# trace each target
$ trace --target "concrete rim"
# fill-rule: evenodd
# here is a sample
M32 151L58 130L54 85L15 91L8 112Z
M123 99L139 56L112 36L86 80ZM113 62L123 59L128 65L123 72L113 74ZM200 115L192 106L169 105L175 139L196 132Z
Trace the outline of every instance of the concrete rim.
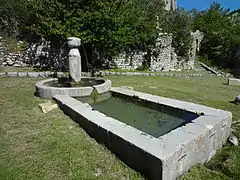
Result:
M46 86L45 84L49 82L55 81L59 80L57 78L45 79L47 80L38 81L35 86L36 88L36 93L39 97L43 98L47 98L47 99L51 98L55 95L68 95L72 97L83 97L90 96L94 89L100 94L104 93L109 91L111 87L111 81L107 79L90 77L84 77L81 79L90 79L101 80L105 81L101 84L93 86L79 87L70 87L62 88Z

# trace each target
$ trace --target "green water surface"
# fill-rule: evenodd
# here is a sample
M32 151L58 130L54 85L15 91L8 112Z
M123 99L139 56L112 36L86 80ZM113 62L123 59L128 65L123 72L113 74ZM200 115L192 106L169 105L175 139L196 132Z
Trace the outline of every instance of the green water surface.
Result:
M173 115L153 109L143 106L133 102L116 97L112 97L104 101L98 102L91 104L94 109L99 111L107 115L136 128L142 131L155 137L159 137L182 125L187 123L194 118L190 117L188 114L186 118L182 117L177 117Z

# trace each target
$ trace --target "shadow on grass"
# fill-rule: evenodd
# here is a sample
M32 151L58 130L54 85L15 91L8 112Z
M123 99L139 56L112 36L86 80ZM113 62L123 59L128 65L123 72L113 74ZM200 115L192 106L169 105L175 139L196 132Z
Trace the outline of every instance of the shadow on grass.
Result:
M34 92L34 96L36 97L40 97L38 92Z
M226 82L222 83L224 85L229 86L228 83L224 83Z
M240 104L235 101L230 101L228 102L235 105L239 105Z

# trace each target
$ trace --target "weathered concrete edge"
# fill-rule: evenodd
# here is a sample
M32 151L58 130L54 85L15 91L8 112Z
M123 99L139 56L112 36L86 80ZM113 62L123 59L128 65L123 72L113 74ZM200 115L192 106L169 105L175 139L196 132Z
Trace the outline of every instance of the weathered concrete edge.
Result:
M111 81L107 79L106 81L105 79L105 82L101 84L93 86L97 91L100 95L101 94L109 91L111 87L112 83Z
M226 142L227 138L230 134L230 130L232 118L232 113L225 111L200 105L182 101L162 97L130 90L121 88L112 87L111 91L123 94L132 97L136 96L141 99L165 105L183 110L205 115L196 118L193 122L181 127L176 129L165 135L159 138L163 141L164 147L164 154L161 155L161 159L163 164L166 168L163 167L163 179L172 177L176 177L187 171L190 167L199 163L203 163L207 161L215 154L217 149L221 148L222 145ZM170 169L169 164L173 164ZM184 163L183 157L186 159ZM204 138L204 141L199 141ZM199 151L198 155L195 153ZM192 158L188 158L188 156Z
M55 96L54 99L58 102L65 112L69 110L68 114L77 113L74 117L83 116L90 122L95 124L108 132L112 132L110 134L118 136L122 140L131 144L136 148L138 148L146 152L154 158L156 163L156 158L160 160L157 164L162 164L162 178L173 179L185 172L192 166L198 163L202 163L210 159L226 140L230 132L231 116L227 111L225 117L211 116L202 116L193 122L175 130L159 138L155 138L121 122L109 117L107 117L99 112L92 111L91 107L83 108L80 102L78 103L73 99L68 96ZM160 167L151 167L148 171L154 174L155 180L155 175L159 175L158 170L159 172ZM206 147L206 143L209 141L209 137L211 137L211 144ZM201 152L200 154L196 155L197 150ZM200 139L206 140L201 143ZM95 136L96 139L102 137Z
M208 71L209 71L214 74L218 76L219 74L219 73L205 64L201 62L199 62L200 65Z
M227 111L222 110L201 105L184 101L173 99L162 97L154 95L136 91L130 90L125 88L115 87L111 87L110 91L111 90L113 92L119 93L127 96L134 97L134 96L144 100L150 101L156 103L165 105L170 106L175 108L184 110L198 114L203 114L206 116L217 116L232 117L232 113Z
M94 89L96 89L99 94L104 94L102 93L108 92L111 87L111 82L110 80L106 80L102 78L95 78L98 80L103 80L104 82L104 83L90 87L69 87L65 88L51 87L44 85L45 83L59 80L56 78L50 78L52 79L41 80L43 81L38 81L35 86L37 94L41 97L44 98L48 99L53 97L55 95L69 95L72 97L86 97L91 95ZM81 77L84 79L91 79L91 77Z
M45 83L53 81L57 81L59 79L55 78L51 78L53 79L48 79L40 81L37 82L35 86L36 87L36 91L39 96L43 98L49 99L53 97L55 95L61 94L63 95L67 95L67 94L73 97L77 97L90 96L94 88L92 87L82 87L78 88L78 87L67 88L63 88L51 87L44 85Z

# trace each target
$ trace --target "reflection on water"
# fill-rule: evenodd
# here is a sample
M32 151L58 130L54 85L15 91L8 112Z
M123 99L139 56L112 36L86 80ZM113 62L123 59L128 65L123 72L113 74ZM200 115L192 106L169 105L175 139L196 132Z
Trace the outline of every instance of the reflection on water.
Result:
M171 131L176 128L185 124L193 120L197 116L187 115L183 113L179 111L180 117L170 113L175 113L178 111L172 111L168 113L146 107L126 100L116 97L111 97L109 99L91 104L94 109L99 111L107 115L125 123L138 129L155 137L161 136Z
M79 82L78 83L74 83L74 84L70 82L65 80L66 81L59 81L57 80L45 83L44 85L51 87L57 87L61 88L62 86L62 88L71 87L82 87L93 86L98 85L104 83L104 80L93 79L89 78L90 79L83 79Z

